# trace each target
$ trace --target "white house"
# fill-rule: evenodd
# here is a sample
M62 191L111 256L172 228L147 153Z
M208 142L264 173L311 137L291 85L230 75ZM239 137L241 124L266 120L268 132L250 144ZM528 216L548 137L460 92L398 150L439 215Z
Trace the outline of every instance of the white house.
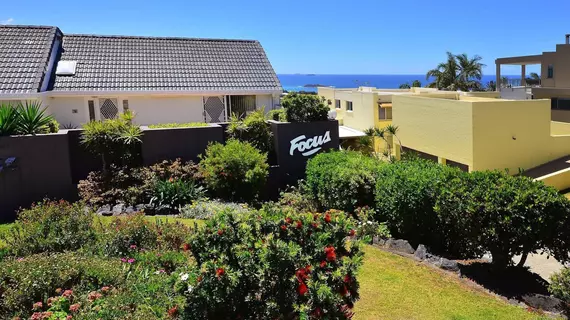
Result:
M141 125L162 123L207 122L224 122L233 112L242 114L264 107L266 111L278 107L282 87L260 43L253 40L203 39L187 38L119 36L64 34L57 27L0 25L0 101L10 101L39 99L63 126L78 126L91 120L109 119L126 110L132 110L136 115L135 121Z

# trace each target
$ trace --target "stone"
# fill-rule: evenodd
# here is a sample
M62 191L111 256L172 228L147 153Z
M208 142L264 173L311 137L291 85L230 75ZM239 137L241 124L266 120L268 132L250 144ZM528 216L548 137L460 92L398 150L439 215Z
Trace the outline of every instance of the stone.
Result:
M419 244L414 254L415 257L421 260L425 260L428 256L427 248L422 244Z
M522 300L529 306L536 309L540 309L544 311L553 312L559 312L564 311L564 306L563 301L554 297L540 294L528 294L523 296L522 295Z
M118 204L114 206L113 205L112 211L114 216L120 215L124 213L124 204Z
M415 251L408 241L400 239L390 239L385 242L384 246L389 249L392 250L399 252L410 254L414 254Z
M145 210L146 209L146 205L144 204L139 204L135 206L135 211L137 212L141 212Z
M452 271L456 272L459 271L459 266L457 262L455 261L440 257L438 261L435 263L433 264L440 268L445 270Z
M373 239L373 245L377 245L382 246L385 244L385 240L381 238L378 236L374 236Z
M136 212L135 207L131 206L129 206L125 208L124 211L125 214L132 214Z
M106 216L110 216L113 215L113 211L111 209L110 205L104 205L98 209L96 213L100 215Z

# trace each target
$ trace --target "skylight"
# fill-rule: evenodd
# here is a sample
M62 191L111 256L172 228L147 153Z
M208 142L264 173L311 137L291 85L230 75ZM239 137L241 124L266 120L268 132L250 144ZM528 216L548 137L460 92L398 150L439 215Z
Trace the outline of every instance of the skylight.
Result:
M56 71L56 75L75 75L76 71L77 61L59 61L57 67Z

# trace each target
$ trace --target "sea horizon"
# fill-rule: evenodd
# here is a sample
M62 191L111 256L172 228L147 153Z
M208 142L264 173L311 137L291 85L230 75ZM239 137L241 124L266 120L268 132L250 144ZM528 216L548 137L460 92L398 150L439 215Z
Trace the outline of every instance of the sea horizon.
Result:
M423 86L433 81L432 79L426 80L425 74L332 74L303 74L299 73L291 74L277 74L284 90L291 91L304 91L317 92L316 85L327 86L339 88L352 88L362 86L369 86L379 88L394 89L398 88L401 84L407 83L411 84L414 80L419 80ZM491 81L496 81L496 75L483 75L481 82L484 85ZM510 75L503 75L514 81L520 80L520 76Z

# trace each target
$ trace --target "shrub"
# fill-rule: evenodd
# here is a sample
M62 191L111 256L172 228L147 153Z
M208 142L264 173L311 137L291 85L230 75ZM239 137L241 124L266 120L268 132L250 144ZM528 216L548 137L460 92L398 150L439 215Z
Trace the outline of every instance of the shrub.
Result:
M183 207L180 213L182 217L187 218L203 220L209 219L217 213L217 212L230 210L236 212L243 212L247 211L247 205L239 204L231 202L223 202L218 200L214 200L200 199L202 200L193 201L192 204Z
M560 299L566 302L570 302L570 268L563 268L560 272L553 274L550 278L550 284L548 289L551 294Z
M281 192L279 200L279 204L282 206L290 207L298 211L303 212L317 212L319 207L318 203L314 200L312 198L307 190L307 186L304 181L300 180L298 187L292 187L285 192Z
M447 236L442 230L434 208L440 188L451 180L466 174L459 170L448 166L442 166L427 160L415 160L411 161L400 161L380 167L376 184L376 213L374 221L386 221L393 236L406 239L414 245L423 244L429 247L432 252L463 255L470 255L470 252L457 252L446 245L459 239L446 239Z
M569 261L568 231L565 225L570 219L570 202L553 188L523 176L515 177L500 171L472 172L442 187L436 206L436 211L442 224L442 228L450 235L447 240L466 247L472 246L490 252L496 265L503 267L511 264L514 255L523 255L521 267L529 254L544 250L549 254L553 255L561 262Z
M124 281L122 274L121 262L117 259L112 260L96 257L85 257L72 253L64 253L60 254L43 254L17 259L10 259L0 262L0 291L2 295L0 302L0 318L9 319L16 313L27 316L31 313L32 305L39 301L47 305L47 297L55 296L57 288L76 288L80 291L92 290L101 286L118 285Z
M325 103L325 98L314 95L298 94L294 92L291 92L282 99L282 105L286 113L286 117L289 122L303 122L324 121L328 120L329 107Z
M201 155L200 171L203 176L209 190L219 197L225 200L236 201L246 201L256 199L265 185L268 173L267 155L262 153L247 142L241 142L233 139L228 141L226 145L218 144L220 143L212 144L206 150L205 155Z
M187 297L185 312L197 319L273 319L277 318L296 319L322 318L333 319L349 319L352 315L351 309L358 296L357 268L362 264L362 255L359 242L346 243L345 239L353 228L353 220L341 212L328 212L324 214L299 214L292 210L265 209L258 212L243 213L221 212L208 221L204 227L194 234L190 244L197 266L181 276L175 287Z
M208 127L209 125L208 123L200 122L192 122L188 123L167 123L152 125L147 126L150 128L179 128L200 127Z
M2 236L10 251L13 255L22 256L43 252L61 252L71 250L76 250L94 241L96 237L96 233L93 225L93 214L87 210L84 204L80 203L70 204L64 201L57 202L45 200L27 209L21 210L18 214L18 218L11 230Z
M250 143L253 146L263 152L270 153L273 149L273 135L269 124L265 120L263 110L257 110L249 114L245 119L241 120L236 116L232 116L231 121L227 128L228 137L241 141Z
M205 191L203 187L199 186L192 181L186 181L179 179L170 178L169 180L160 180L155 182L151 200L150 199L150 204L162 208L168 208L174 210L179 210L182 206L190 203L195 200L202 199L205 195Z
M103 174L107 174L107 170L111 164L121 165L122 166L135 164L139 160L138 157L140 152L139 147L142 142L141 137L142 133L139 127L132 124L133 113L127 112L117 118L103 121L92 121L84 125L84 129L81 135L81 143L91 152L100 156L103 165L102 170Z
M359 238L363 240L367 243L372 243L374 237L376 236L382 239L387 239L391 237L388 227L386 223L380 223L376 221L371 220L374 214L374 210L368 207L362 207L355 210L355 214L358 219L355 235Z
M280 108L278 109L270 110L266 115L266 119L269 120L271 120L283 122L287 122L287 116L286 109L284 108Z
M321 153L308 161L306 171L306 186L312 198L316 200L321 208L328 209L337 209L352 212L358 207L374 205L374 187L376 183L376 175L382 163L374 158L363 155L357 152L335 152Z
M18 118L18 133L23 135L43 133L50 133L50 125L54 120L52 116L46 114L46 108L41 108L41 102L37 101L26 101L25 103L21 103L17 106Z

